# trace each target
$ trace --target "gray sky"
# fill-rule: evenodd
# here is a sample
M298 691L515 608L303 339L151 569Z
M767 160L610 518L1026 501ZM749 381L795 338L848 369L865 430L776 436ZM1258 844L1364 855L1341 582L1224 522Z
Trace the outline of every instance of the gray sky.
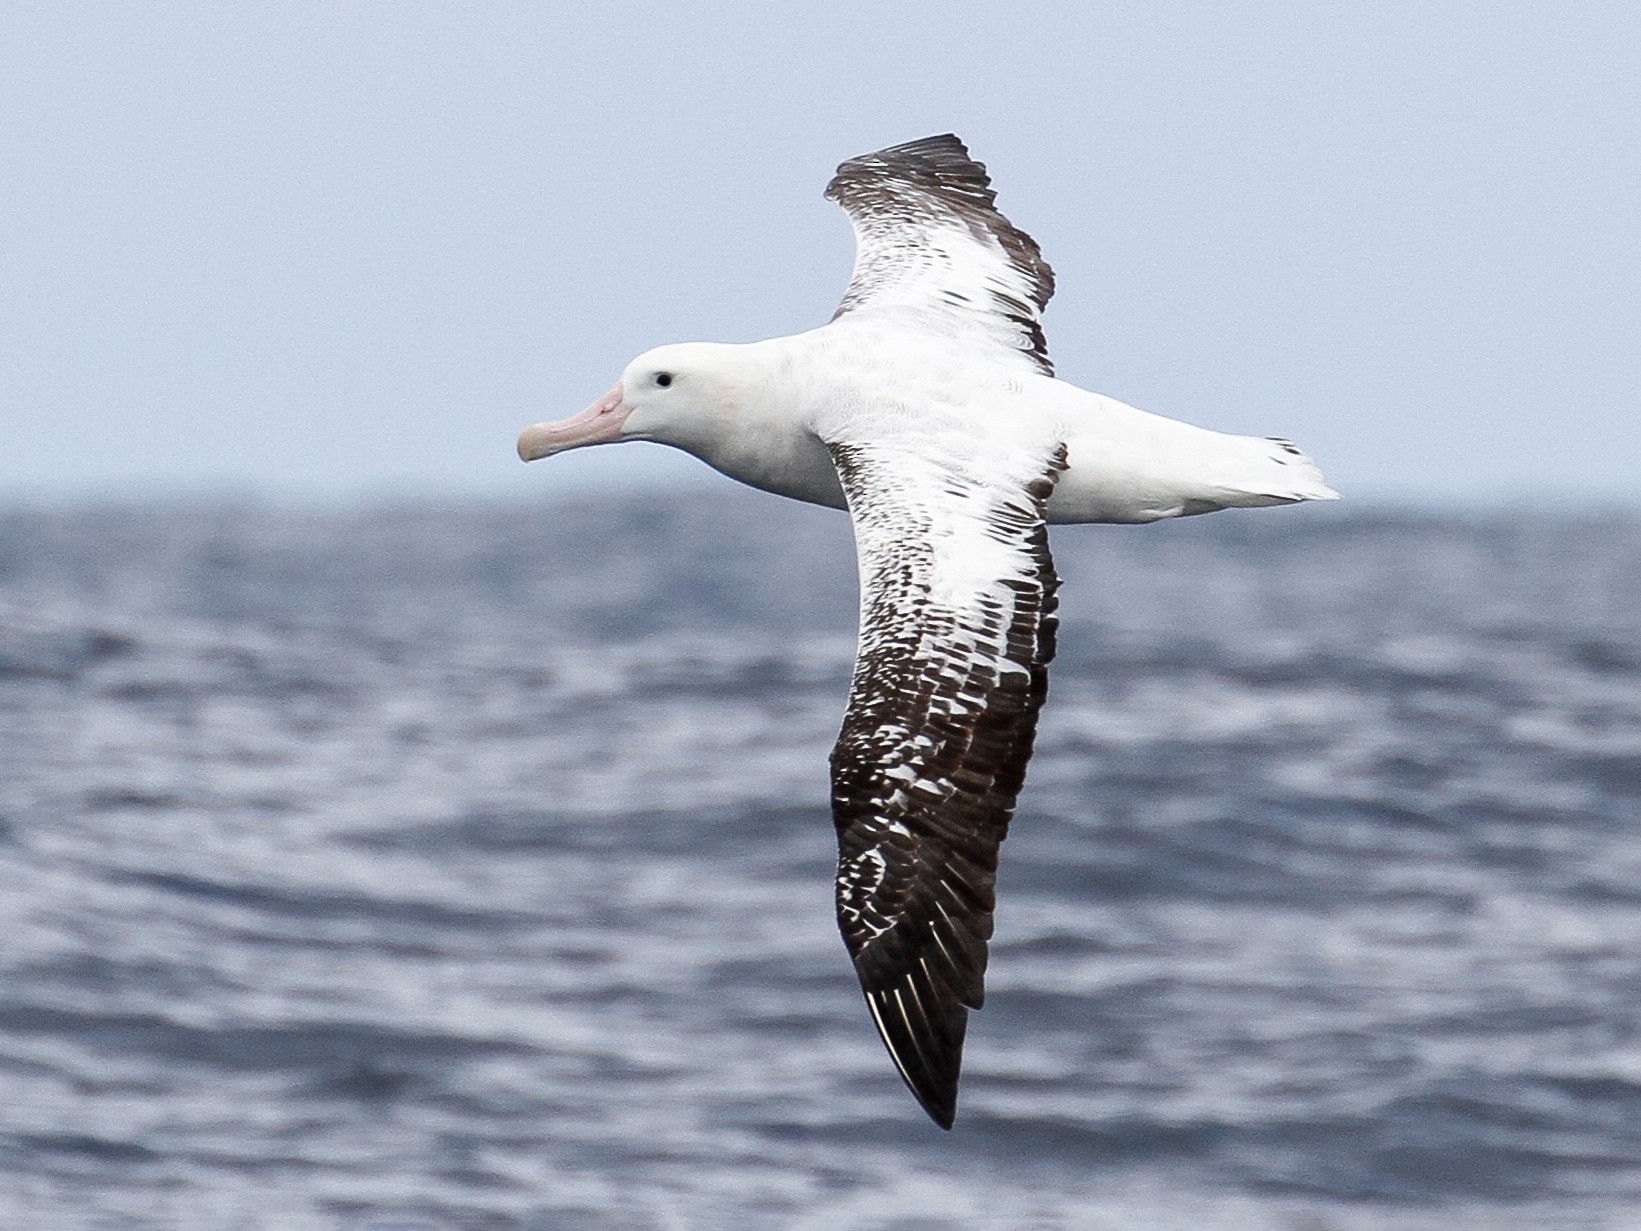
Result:
M708 476L701 464L652 446L593 449L524 468L511 453L520 426L580 409L648 345L683 339L749 340L821 324L846 283L853 247L845 218L819 194L837 161L888 144L952 129L992 168L1005 210L1040 241L1061 282L1046 323L1061 376L1152 410L1224 430L1292 435L1348 495L1500 500L1641 497L1641 4L1613 3L1206 3L677 3L73 3L9 0L0 20L0 497L232 490L301 498L416 491L502 496Z

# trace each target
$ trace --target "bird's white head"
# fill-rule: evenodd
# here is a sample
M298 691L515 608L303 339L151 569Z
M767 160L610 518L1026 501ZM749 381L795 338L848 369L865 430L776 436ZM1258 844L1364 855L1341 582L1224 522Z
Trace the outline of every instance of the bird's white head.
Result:
M564 420L543 422L525 429L518 439L518 455L527 462L581 446L627 440L649 440L698 452L718 436L742 399L746 376L745 347L708 343L683 343L658 347L631 361L614 387L580 413Z

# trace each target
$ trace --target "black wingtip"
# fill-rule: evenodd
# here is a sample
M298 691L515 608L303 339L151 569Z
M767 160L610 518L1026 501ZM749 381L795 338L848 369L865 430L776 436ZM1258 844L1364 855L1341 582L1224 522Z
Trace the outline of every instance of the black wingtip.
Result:
M958 1083L957 1065L961 1063L961 1053L954 1057L952 1065L943 1072L924 1071L914 1074L900 1063L900 1058L890 1046L890 1053L896 1060L903 1081L918 1104L935 1124L945 1131L951 1131L957 1115Z
M856 158L874 158L879 159L910 154L915 155L935 152L954 153L966 158L970 156L967 146L955 133L946 132L899 143L861 154Z
M927 1066L919 1066L917 1071L902 1063L893 1046L889 1046L891 1056L895 1058L905 1084L919 1105L934 1123L944 1130L950 1131L956 1119L962 1050L960 1042L956 1051L933 1057Z
M947 132L926 137L888 147L865 156L879 158L911 155L920 156L942 155L957 158L966 162L973 161L967 146L955 133Z
M971 190L983 198L988 207L995 201L986 167L973 158L965 144L955 134L945 133L894 145L858 155L839 164L835 177L828 185L825 194L829 199L841 200L847 180L867 175L879 176L890 171L933 185L968 182Z
M908 1090L927 1115L941 1128L949 1131L955 1121L967 1010L954 1001L941 1005L942 1010L935 1018L921 1017L915 1024L909 1016L887 1012L894 997L868 990L866 1000L881 1039ZM926 984L923 992L932 999L938 993Z
M936 1083L925 1080L922 1084L902 1069L901 1076L906 1086L924 1112L941 1130L950 1131L953 1127L957 1113L957 1081L955 1073L947 1080Z

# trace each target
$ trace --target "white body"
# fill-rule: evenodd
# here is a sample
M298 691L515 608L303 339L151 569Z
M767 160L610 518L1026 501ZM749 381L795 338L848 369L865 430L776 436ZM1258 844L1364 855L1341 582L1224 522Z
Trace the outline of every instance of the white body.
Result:
M794 499L840 509L846 508L837 472L824 440L850 436L851 416L870 421L875 433L898 416L960 434L981 458L989 435L1003 448L1024 438L1064 445L1067 464L1046 507L1050 523L1142 523L1224 509L1337 498L1311 459L1286 441L1220 433L1149 413L1059 380L999 364L957 339L886 332L874 323L845 318L801 334L742 345L695 343L659 348L634 361L622 383L628 389L642 388L649 372L671 368L718 373L718 405L692 419L671 413L649 425L640 403L622 436L663 441L687 450L732 479Z

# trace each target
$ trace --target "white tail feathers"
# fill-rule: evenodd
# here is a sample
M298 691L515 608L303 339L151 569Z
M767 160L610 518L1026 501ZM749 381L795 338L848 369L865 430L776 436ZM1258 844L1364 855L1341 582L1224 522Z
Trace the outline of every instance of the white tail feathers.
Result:
M1289 440L1277 437L1259 438L1245 438L1256 450L1261 462L1257 475L1250 474L1245 485L1248 506L1316 500L1336 500L1340 494L1327 484L1319 467L1311 457ZM1232 501L1233 506L1244 506L1244 501Z
M1047 509L1051 523L1103 522L1140 523L1237 507L1257 507L1338 498L1311 457L1288 439L1225 434L1148 413L1056 382L1078 414L1066 432L1069 468L1061 476Z

